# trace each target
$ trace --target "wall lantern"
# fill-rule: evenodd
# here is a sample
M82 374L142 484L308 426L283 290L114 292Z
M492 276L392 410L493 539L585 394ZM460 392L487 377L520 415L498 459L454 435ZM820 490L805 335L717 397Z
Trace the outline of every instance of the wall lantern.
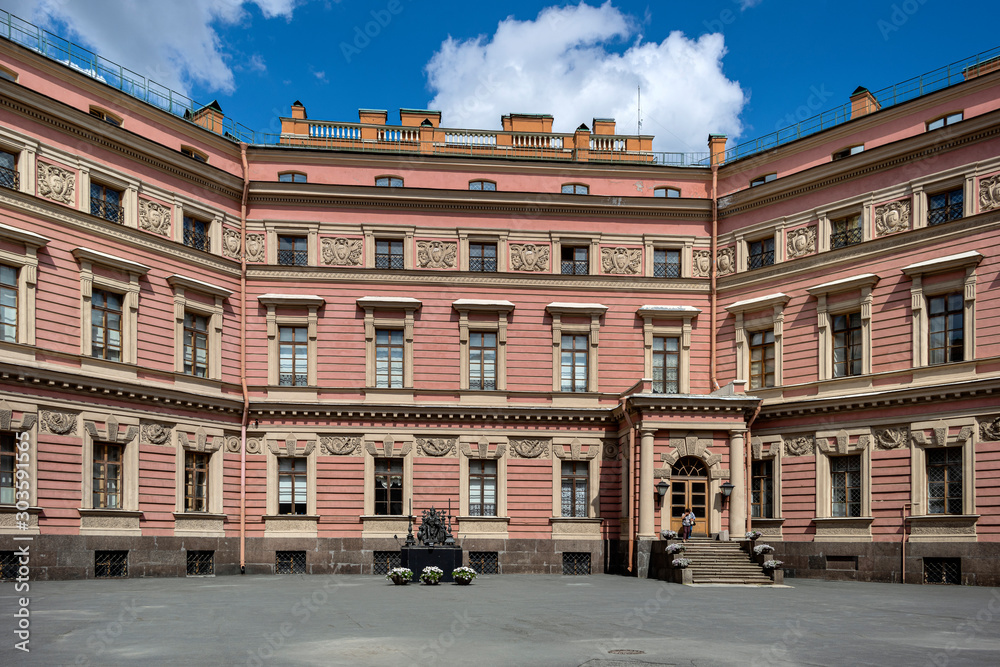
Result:
M669 488L669 483L662 479L655 487L661 504Z
M731 482L728 481L720 485L720 489L723 497L723 503L725 504L726 500L731 496L732 492L735 487Z

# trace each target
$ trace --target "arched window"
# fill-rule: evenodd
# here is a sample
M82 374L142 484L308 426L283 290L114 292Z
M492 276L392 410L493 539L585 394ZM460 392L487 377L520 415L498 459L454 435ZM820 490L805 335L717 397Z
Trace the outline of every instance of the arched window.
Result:
M488 180L474 180L469 182L469 191L496 191L496 183Z
M776 179L776 173L772 173L763 175L753 179L750 183L750 187L758 186Z
M121 126L123 122L121 118L99 107L91 106L89 110L90 115L100 119L114 126Z
M699 458L692 456L686 456L680 458L672 467L672 476L679 477L708 477L707 469L704 464Z
M403 187L404 183L402 178L394 176L380 176L375 179L375 185L378 187Z
M279 182L286 182L305 183L307 182L307 178L306 174L298 172L284 172L278 174L278 178Z
M182 145L180 149L183 154L189 157L198 161L208 163L208 155L191 147Z
M654 189L654 197L679 198L681 195L679 189L670 187L658 187Z
M569 184L563 184L561 188L561 193L566 194L589 195L589 186L585 184L575 184L571 183Z

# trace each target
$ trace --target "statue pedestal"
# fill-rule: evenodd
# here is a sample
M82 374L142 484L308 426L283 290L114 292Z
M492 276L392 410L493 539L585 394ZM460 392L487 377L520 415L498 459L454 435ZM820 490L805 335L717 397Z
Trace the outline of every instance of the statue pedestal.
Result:
M420 574L426 566L438 566L444 573L441 579L442 582L453 582L452 571L462 565L462 548L457 546L453 547L439 546L430 547L422 546L405 547L401 548L401 565L412 570L414 583L418 581Z

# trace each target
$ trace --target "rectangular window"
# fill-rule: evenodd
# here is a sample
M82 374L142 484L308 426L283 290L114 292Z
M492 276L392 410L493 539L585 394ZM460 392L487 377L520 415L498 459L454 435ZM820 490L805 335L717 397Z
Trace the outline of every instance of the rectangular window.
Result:
M121 551L95 551L95 578L123 578L128 576L128 550Z
M935 364L964 361L964 306L962 293L951 294L928 298L929 352L929 364Z
M860 455L834 457L830 459L832 498L832 506L831 511L833 517L861 517L861 459Z
M404 384L404 332L400 330L376 330L376 337L375 353L376 361L376 388L402 388Z
M469 243L469 270L476 272L497 272L497 247L495 243Z
M496 390L497 335L493 333L469 332L469 363L470 377L469 388L475 390L486 390L491 391Z
M395 458L376 458L375 463L375 473L374 477L375 493L375 515L386 515L399 516L403 515L403 460Z
M278 457L278 515L307 515L307 459L295 457Z
M380 177L375 179L375 185L378 187L403 187L404 183L402 178L396 177Z
M774 239L772 237L748 243L748 269L755 269L773 265L774 263Z
M585 195L589 194L589 186L582 184L564 184L561 188L561 193L566 194L572 194Z
M862 346L862 328L860 311L855 313L834 315L832 319L833 331L833 365L834 377L841 377L861 375L863 351Z
M214 551L192 551L190 549L187 553L187 563L186 574L189 576L209 576L214 575Z
M305 551L275 551L275 574L305 574L306 570L307 560Z
M308 259L307 238L296 236L279 236L278 239L279 244L277 260L279 265L294 266L304 266L308 265Z
M207 252L210 251L209 222L188 216L183 216L183 241L184 245Z
M775 347L773 329L759 332L750 333L750 388L755 389L775 386Z
M5 265L0 265L0 341L16 343L18 339L17 323L18 293L18 272L16 268Z
M929 196L928 205L928 225L932 226L962 218L964 211L964 196L962 187Z
M185 452L185 512L208 512L208 475L209 453Z
M773 509L773 460L768 460L752 461L751 472L752 479L751 496L751 518L770 518L774 516Z
M562 335L561 342L561 390L569 392L586 392L588 388L588 349L589 337L585 335Z
M93 446L93 508L98 509L122 509L122 483L123 447L117 444L96 442Z
M860 213L832 221L832 229L830 245L832 250L860 243L864 240L863 235L862 223Z
M14 433L4 432L0 434L0 505L15 505L15 474L16 448Z
M861 152L865 149L863 145L857 145L855 146L849 147L842 150L834 153L832 157L834 161L846 158Z
M962 121L964 112L960 112L948 115L927 123L927 130L929 131L933 130Z
M481 180L469 181L469 190L478 191L496 191L496 183L491 181Z
M663 337L657 336L653 338L652 361L653 384L652 389L654 393L675 394L679 393L679 379L680 339L676 337Z
M4 151L0 151L0 187L19 190L19 174L17 170L17 155Z
M561 248L561 273L564 275L589 275L589 247L583 247L565 246Z
M655 278L679 278L681 274L680 250L654 249L654 269L653 273Z
M279 182L286 182L305 183L307 182L307 178L306 174L290 172L278 174Z
M564 461L561 465L561 504L563 517L588 517L588 488L589 464L585 461Z
M382 269L401 270L405 269L403 240L376 240L376 244L375 267Z
M308 356L307 327L279 327L279 386L308 386Z
M122 339L122 307L123 297L117 294L94 289L91 298L91 325L92 357L117 361L121 361Z
M91 190L90 211L92 215L120 224L124 223L124 209L122 205L122 193L107 186L96 183L91 183Z
M469 516L497 516L497 461L489 460L470 459L469 464Z
M928 499L927 514L963 514L963 489L962 448L932 449L926 451L926 471L928 483L927 495Z
M185 374L201 377L207 377L208 361L208 317L186 312L184 323L184 370Z

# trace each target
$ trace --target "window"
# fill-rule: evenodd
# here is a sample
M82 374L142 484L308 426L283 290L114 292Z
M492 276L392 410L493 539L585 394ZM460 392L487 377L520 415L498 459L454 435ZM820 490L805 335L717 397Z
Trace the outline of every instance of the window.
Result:
M566 194L589 195L589 186L582 184L564 184L561 188L561 193Z
M859 213L853 215L831 221L832 229L830 244L832 249L840 248L860 243L864 240L861 216Z
M207 163L208 161L208 155L189 146L181 146L180 150L182 154L197 161Z
M15 435L10 432L1 432L0 437L0 505L14 505L16 500L15 493L15 470L16 452Z
M750 338L750 389L757 389L775 386L775 343L773 329L751 333Z
M305 551L283 551L275 551L275 574L306 574L307 559Z
M278 457L278 515L307 515L307 459L299 457Z
M208 319L204 316L186 312L184 322L184 373L198 377L208 377Z
M120 224L124 222L124 208L122 204L122 192L98 183L91 182L91 188L90 211L92 215Z
M17 168L17 155L4 151L0 151L0 187L19 190L19 174Z
M5 265L0 265L0 338L3 342L18 343L18 272L16 268Z
M389 176L385 176L383 177L379 177L375 179L375 185L378 187L403 187L404 182L402 178Z
M278 178L279 182L307 183L307 178L306 174L294 172L278 173Z
M589 389L587 379L588 373L588 353L589 343L587 335L561 335L561 391L572 392L585 392Z
M90 107L89 111L90 115L95 117L113 126L122 126L122 119L102 109L95 107Z
M92 291L91 304L91 357L117 361L121 361L122 345L122 307L123 297L117 294L97 289Z
M95 551L95 565L94 574L95 578L124 578L128 576L128 550L120 551Z
M188 550L186 554L187 558L186 569L187 576L210 576L214 575L214 551L201 551Z
M402 240L376 240L376 244L375 267L382 269L401 270L405 268L404 257L404 249Z
M773 503L773 460L768 460L752 461L751 470L751 518L770 518L774 516Z
M963 470L962 447L932 449L926 451L927 499L928 514L963 514Z
M469 270L475 272L497 272L497 245L494 243L483 243L469 242Z
M8 81L16 83L18 76L16 72L0 65L0 78Z
M562 517L588 518L589 495L588 491L589 463L585 461L563 461L561 465L561 493Z
M846 158L850 156L864 151L864 144L848 147L840 151L834 153L832 157L834 161Z
M750 183L750 187L755 187L775 180L777 176L775 172L770 174L764 175L754 178Z
M281 326L279 330L279 386L308 386L308 327Z
M469 389L476 390L485 390L492 391L497 389L496 377L497 363L497 334L490 332L469 332Z
M304 266L308 265L308 253L307 238L298 236L278 236L278 253L277 260L279 265L294 266Z
M958 219L963 218L964 200L963 191L961 187L946 192L930 195L928 199L928 225L932 226Z
M402 388L404 384L404 330L389 330L381 329L376 331L375 351L376 369L376 378L375 387L380 388Z
M497 464L495 460L472 459L468 461L469 469L469 516L497 516Z
M654 189L654 197L679 198L681 195L680 190L675 188L665 187L659 187Z
M832 316L833 342L833 377L839 377L854 376L863 374L863 342L862 320L860 311Z
M862 501L861 474L861 456L857 455L832 457L830 461L832 500L831 513L833 517L860 517Z
M564 275L589 275L589 247L562 246L561 251L561 273Z
M772 236L758 241L753 241L748 244L748 268L751 270L773 265L775 260L774 249L774 240Z
M183 241L184 245L207 252L210 251L209 223L205 221L185 215L183 218Z
M210 454L188 451L185 454L185 512L208 512L209 464Z
M652 389L654 393L679 394L680 337L669 337L653 336L652 361L653 378Z
M122 483L123 447L119 444L97 442L93 443L93 509L122 509Z
M681 263L679 250L654 249L654 267L653 275L657 278L677 278L681 277Z
M403 515L403 460L396 458L376 458L375 463L375 473L374 477L375 491L374 497L375 505L375 515L382 515L399 516Z
M496 183L491 181L483 180L475 180L469 182L469 190L480 191L496 191Z
M963 112L956 112L958 113L949 114L936 119L927 123L927 130L929 131L934 130L959 122L963 120Z
M953 293L945 295L928 298L928 319L929 331L928 360L930 364L939 364L964 360L964 301L962 293Z

